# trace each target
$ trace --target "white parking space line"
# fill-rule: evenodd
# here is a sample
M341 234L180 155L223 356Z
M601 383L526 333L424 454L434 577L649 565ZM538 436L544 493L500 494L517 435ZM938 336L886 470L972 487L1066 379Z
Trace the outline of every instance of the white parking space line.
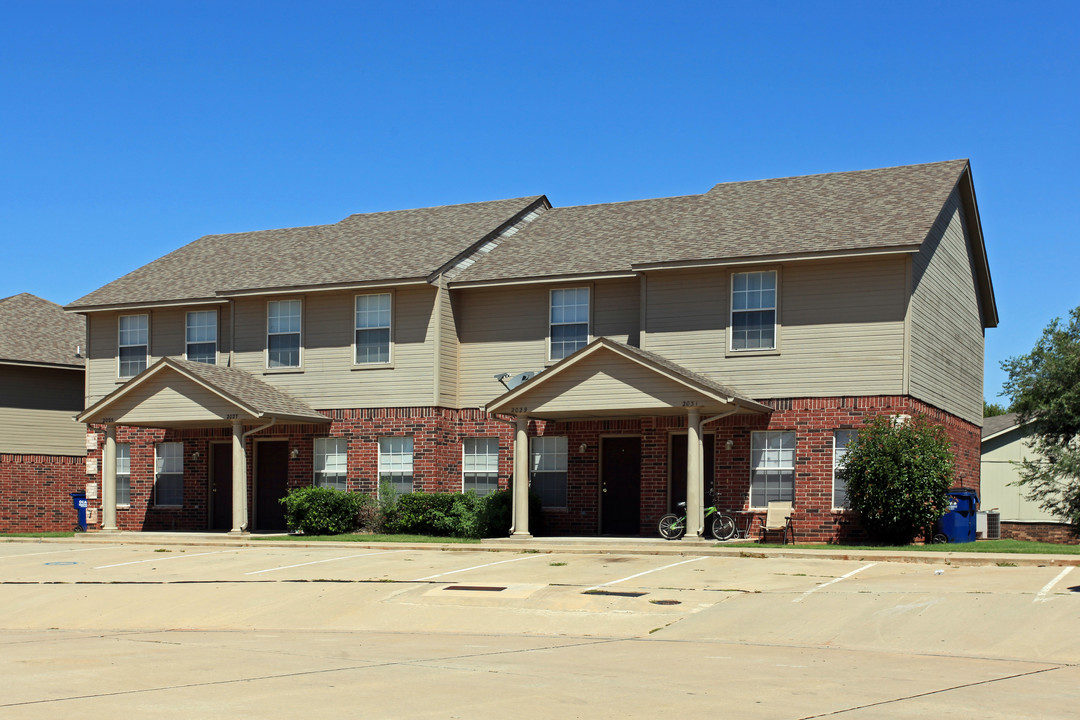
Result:
M477 569L513 562L535 558L541 555L527 555L527 556L494 562L446 572L415 579L411 582L419 582Z
M875 566L878 563L870 563L866 565L841 576L820 584L804 593L800 596L794 599L793 602L801 602L809 595L821 589L833 584L841 581L870 568Z
M114 548L118 546L102 546L100 547L86 548L80 549L51 551L32 553L20 554L4 556L0 556L0 559L6 559L27 557L45 555L82 552Z
M152 562L160 562L204 556L217 554L242 552L247 550L251 550L256 548L244 548L240 549L191 554L177 555L166 557L156 557L148 559L132 561L101 566L98 566L92 569L103 569Z
M705 556L702 556L674 563L658 568L641 572L627 577L586 588L583 592L587 592L608 586L620 583L640 577L649 574L685 564L699 561L705 559Z
M1057 576L1043 587L1037 594L1033 601L1034 602L1044 602L1051 599L1048 595L1054 586L1073 570L1073 566L1067 566Z
M246 575L253 575L306 566L360 557L398 553L405 552L405 550L396 550L392 551L386 551L356 554L352 555L313 561L286 566L282 566L244 573Z

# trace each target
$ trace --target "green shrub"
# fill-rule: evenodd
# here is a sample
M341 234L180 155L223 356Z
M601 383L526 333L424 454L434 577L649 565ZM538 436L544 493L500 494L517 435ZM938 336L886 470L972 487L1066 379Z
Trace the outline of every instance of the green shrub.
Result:
M374 505L374 501L365 494L351 493L329 488L317 487L309 487L291 490L281 501L285 506L287 525L291 531L311 535L333 535L353 532L360 526L363 515L370 515L370 510Z
M473 538L505 536L509 534L512 518L512 499L510 490L495 491L483 497L478 496L471 490L464 493L430 493L418 492L403 494L396 497L393 503L380 504L383 509L383 531L390 533L415 534L450 537ZM530 523L533 516L539 517L539 499L534 495L530 495Z
M941 426L932 424L923 415L903 424L887 416L879 416L859 431L845 456L841 470L846 481L850 507L859 513L863 527L875 541L899 545L908 544L919 534L929 529L948 509L948 492L954 477L954 456L949 438Z

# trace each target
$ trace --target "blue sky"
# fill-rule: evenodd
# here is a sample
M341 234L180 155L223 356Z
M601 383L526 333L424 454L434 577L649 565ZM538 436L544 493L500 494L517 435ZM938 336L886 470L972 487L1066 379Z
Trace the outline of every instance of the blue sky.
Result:
M970 158L1001 318L1000 328L987 330L986 395L993 400L1004 378L999 361L1029 351L1047 323L1078 305L1080 194L1077 130L1080 126L1080 3L918 2L493 3L471 2L260 2L0 0L0 265L0 297L26 291L64 304L204 234L335 222L349 214L546 193L554 205L574 205L703 192L719 182Z

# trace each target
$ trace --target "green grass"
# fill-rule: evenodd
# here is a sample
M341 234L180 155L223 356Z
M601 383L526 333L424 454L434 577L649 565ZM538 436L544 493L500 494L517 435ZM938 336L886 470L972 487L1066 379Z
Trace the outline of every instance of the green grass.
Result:
M785 546L776 544L771 546L801 549L823 549L844 551L851 550L872 550L941 553L958 552L993 553L1038 554L1080 555L1080 546L1015 540L992 540L968 543L898 546L849 545L797 544Z
M76 533L69 531L54 531L52 532L11 533L0 533L0 537L13 538L54 538L73 537Z
M441 543L478 544L481 540L468 538L442 537L406 534L370 534L354 533L352 534L330 535L298 535L276 536L260 536L252 538L257 540L316 541L354 542L420 543Z

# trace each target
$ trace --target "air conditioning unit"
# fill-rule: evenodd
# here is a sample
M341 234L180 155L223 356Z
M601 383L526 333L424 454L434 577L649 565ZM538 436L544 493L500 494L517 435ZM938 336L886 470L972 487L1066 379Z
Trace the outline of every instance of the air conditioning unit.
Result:
M985 537L989 540L997 540L1001 539L1000 511L996 510L992 510L986 512L987 518L987 528Z

